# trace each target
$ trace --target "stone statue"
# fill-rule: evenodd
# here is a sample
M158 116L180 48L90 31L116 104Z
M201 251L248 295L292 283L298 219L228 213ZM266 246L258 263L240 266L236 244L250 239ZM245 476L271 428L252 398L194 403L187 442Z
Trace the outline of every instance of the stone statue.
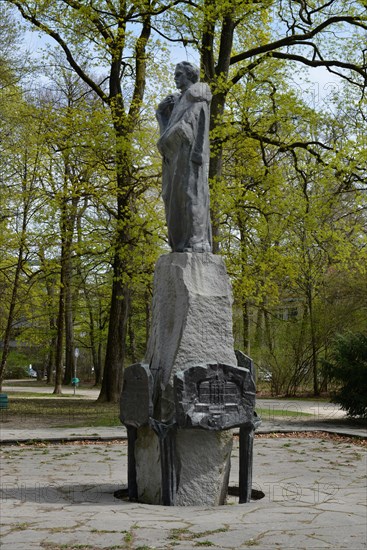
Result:
M208 171L209 161L209 116L211 93L208 84L199 82L199 69L189 62L183 61L176 66L174 79L177 87L182 92L167 96L159 105L156 114L160 129L160 138L158 142L158 148L163 158L162 183L162 195L164 200L169 241L173 252L211 252L212 245L209 203Z

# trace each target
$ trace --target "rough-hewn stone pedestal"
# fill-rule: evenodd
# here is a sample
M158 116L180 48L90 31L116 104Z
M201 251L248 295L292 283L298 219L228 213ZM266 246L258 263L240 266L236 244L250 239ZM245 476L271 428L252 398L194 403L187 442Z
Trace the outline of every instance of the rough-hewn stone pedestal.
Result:
M174 414L174 399L172 393L174 375L179 371L198 364L214 362L237 365L234 349L232 329L232 294L223 258L209 253L172 253L158 258L155 270L151 332L144 362L149 365L154 378L155 388L155 417L168 422Z
M155 271L152 321L152 327L144 362L126 369L121 402L121 420L128 426L129 444L129 496L145 503L176 505L219 505L224 503L227 492L232 444L231 427L247 425L251 427L254 399L254 389L251 376L246 368L239 368L234 350L232 331L232 299L231 290L223 259L210 253L172 253L159 258Z
M171 502L164 495L164 483L162 483L162 470L160 444L157 434L149 427L145 426L138 429L135 450L137 489L137 497L140 502L151 504L172 504L180 506L193 505L220 505L225 503L230 469L230 458L232 447L232 435L230 431L221 432L179 429L175 433L175 468L166 472L168 476L175 476Z

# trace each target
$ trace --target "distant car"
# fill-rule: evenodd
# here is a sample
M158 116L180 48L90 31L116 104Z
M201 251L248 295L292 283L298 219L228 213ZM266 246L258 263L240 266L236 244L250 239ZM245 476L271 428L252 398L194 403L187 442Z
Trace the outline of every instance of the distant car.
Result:
M37 378L37 373L34 369L30 368L29 367L28 372L29 377L33 378Z
M271 372L262 370L260 371L259 372L259 376L258 374L259 379L265 381L269 381L269 383L272 379L272 375Z

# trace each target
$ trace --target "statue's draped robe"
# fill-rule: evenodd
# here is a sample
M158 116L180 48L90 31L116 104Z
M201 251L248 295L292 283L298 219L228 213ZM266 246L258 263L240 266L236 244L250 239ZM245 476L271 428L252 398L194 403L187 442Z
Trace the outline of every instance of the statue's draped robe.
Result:
M171 101L170 106L165 99L157 109L157 118L160 126L161 136L158 142L158 147L163 157L162 194L165 206L169 243L174 252L211 252L211 229L209 207L208 171L209 163L209 113L211 97L211 93L207 84L198 82L189 87L182 95L178 94L169 97Z

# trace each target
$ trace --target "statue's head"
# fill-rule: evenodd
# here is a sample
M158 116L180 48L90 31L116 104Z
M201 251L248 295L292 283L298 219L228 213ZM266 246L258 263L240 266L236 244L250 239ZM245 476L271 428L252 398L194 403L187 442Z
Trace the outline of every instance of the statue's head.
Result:
M184 90L188 88L192 84L198 82L199 78L200 71L196 66L191 63L186 61L182 61L176 65L175 74L174 78L176 83L177 88Z

